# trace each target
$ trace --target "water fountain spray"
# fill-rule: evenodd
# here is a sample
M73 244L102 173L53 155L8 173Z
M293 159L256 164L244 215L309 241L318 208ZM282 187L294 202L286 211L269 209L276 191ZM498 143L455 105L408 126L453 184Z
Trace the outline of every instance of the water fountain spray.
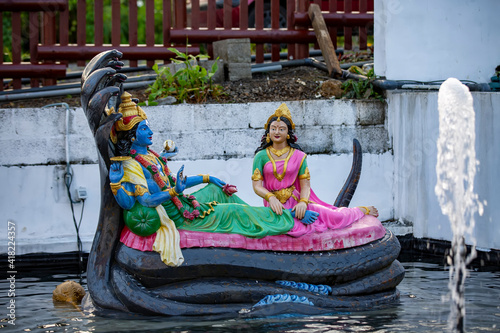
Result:
M438 149L436 170L437 174L437 183L435 189L443 214L449 217L453 234L452 246L448 262L450 266L450 276L449 287L451 295L451 310L449 320L449 329L455 332L464 332L465 304L464 294L467 271L466 266L476 257L475 244L473 233L475 224L474 215L477 211L482 216L483 206L474 192L474 179L478 163L475 153L475 116L472 96L467 87L456 79L450 78L441 85L438 97L439 121L439 136L437 144ZM473 245L471 251L467 256L466 239Z

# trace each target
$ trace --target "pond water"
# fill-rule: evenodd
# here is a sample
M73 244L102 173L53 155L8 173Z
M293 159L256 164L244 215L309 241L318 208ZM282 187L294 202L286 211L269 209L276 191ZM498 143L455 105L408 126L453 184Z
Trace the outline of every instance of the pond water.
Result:
M87 317L77 309L68 305L55 305L52 301L52 292L59 283L69 279L80 281L77 275L55 275L39 277L23 277L16 280L16 319L14 327L4 319L0 322L1 330L19 332L431 332L447 332L447 322L450 309L447 286L449 277L448 269L437 263L418 261L402 261L407 275L398 288L401 294L399 303L382 310L346 313L335 313L319 316L284 316L261 319L200 322L194 318L190 321L153 317L143 317L136 319L121 320L98 317ZM500 332L500 271L472 271L466 281L466 313L465 326L467 332ZM6 318L9 283L3 278L0 282L1 295L0 299L1 319ZM85 278L81 283L86 289Z

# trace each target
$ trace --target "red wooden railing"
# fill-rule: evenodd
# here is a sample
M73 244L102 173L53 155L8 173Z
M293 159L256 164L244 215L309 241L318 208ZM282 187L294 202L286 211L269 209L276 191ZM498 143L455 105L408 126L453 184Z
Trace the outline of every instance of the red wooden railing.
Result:
M29 78L32 87L39 87L41 78L43 86L56 84L56 79L65 76L68 62L76 62L80 66L100 52L113 48L119 48L132 67L136 67L139 60L145 60L150 68L158 59L168 63L175 54L167 50L167 47L177 47L183 52L194 54L199 52L198 44L205 44L209 55L213 56L212 42L229 38L249 38L255 45L256 63L263 62L266 45L270 44L271 59L276 62L280 57L280 46L286 44L289 59L301 59L309 56L309 45L317 42L307 12L310 2L320 5L334 45L337 45L337 34L343 29L345 51L353 49L352 28L358 27L359 35L358 49L367 49L367 28L373 21L373 0L266 0L240 1L240 6L232 9L231 0L223 0L223 8L217 8L215 0L209 0L205 11L200 8L201 0L144 0L146 25L145 44L138 45L138 0L128 0L128 28L127 44L123 44L120 0L93 0L94 29L92 44L87 43L87 8L91 7L87 0L76 0L76 39L71 41L69 31L75 27L70 26L70 9L67 0L2 0L0 4L0 18L6 19L10 13L12 32L11 37L12 51L12 62L6 63L0 56L0 90L4 90L4 79L11 78L12 89L21 89L23 78ZM105 45L105 25L103 13L107 5L111 7L111 33L110 44ZM162 15L162 44L155 44L155 15ZM270 3L271 27L265 27L264 9ZM280 6L286 8L286 27L280 28ZM29 45L29 63L21 62L23 45ZM255 28L249 28L249 11L255 13ZM21 15L25 12L29 14L28 27L23 27ZM155 2L163 7L161 13L155 12ZM0 39L0 51L4 48L3 39ZM0 36L6 33L0 25ZM22 35L25 30L29 31L29 37ZM360 11L353 13L353 6Z

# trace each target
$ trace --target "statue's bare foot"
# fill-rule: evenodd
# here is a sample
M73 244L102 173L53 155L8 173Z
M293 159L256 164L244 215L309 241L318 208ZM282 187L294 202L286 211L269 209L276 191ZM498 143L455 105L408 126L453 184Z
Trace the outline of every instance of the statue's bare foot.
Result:
M360 206L361 211L368 215L375 216L373 217L378 217L379 215L378 210L373 206Z

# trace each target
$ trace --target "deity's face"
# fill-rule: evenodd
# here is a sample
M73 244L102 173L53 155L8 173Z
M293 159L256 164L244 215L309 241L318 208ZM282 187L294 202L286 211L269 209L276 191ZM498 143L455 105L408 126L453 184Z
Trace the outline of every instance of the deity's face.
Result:
M142 120L139 124L136 131L136 139L134 142L135 145L140 146L149 146L152 144L152 140L153 132L150 128L149 126L149 122L146 120Z
M269 133L270 137L273 142L274 143L279 144L285 142L286 142L288 133L288 127L285 122L281 121L273 121L270 125L269 129Z

